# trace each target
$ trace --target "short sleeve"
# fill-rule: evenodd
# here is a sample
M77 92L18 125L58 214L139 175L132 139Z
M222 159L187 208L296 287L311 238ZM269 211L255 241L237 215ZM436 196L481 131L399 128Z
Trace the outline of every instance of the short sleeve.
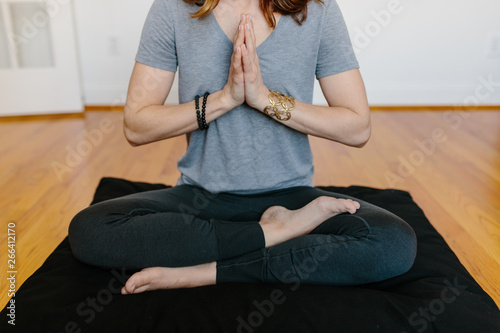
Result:
M155 0L149 12L144 25L138 50L135 61L152 67L175 72L177 69L177 58L175 40L175 22L177 11L177 6L169 6L167 0Z
M346 71L351 69L360 68L354 52L343 16L335 0L326 0L325 16L323 22L319 49L316 68L316 77L319 78Z

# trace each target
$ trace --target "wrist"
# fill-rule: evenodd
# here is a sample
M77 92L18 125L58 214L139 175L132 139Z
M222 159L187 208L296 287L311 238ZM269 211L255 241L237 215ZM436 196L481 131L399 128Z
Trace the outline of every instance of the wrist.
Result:
M278 120L283 121L288 121L291 117L291 111L294 110L296 103L294 98L275 91L269 91L269 97L268 99L270 104L264 108L263 112L269 116L274 117Z
M206 111L207 123L209 118L212 122L212 120L216 119L229 111L230 109L222 91L217 91L210 94L208 97L206 104ZM199 105L200 110L202 106L203 96L200 96Z
M225 111L226 112L231 110L237 107L243 103L241 102L236 101L232 98L231 94L227 93L226 89L225 88L216 93L217 95L218 102Z
M270 92L267 88L264 87L261 91L260 93L255 100L250 103L247 100L247 102L251 107L256 109L261 112L270 104L269 100L269 96Z

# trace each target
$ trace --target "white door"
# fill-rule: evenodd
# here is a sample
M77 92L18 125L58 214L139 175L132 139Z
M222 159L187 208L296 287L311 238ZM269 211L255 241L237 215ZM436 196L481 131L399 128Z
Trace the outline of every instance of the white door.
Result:
M73 16L73 0L0 0L0 116L83 112L79 67L77 57Z

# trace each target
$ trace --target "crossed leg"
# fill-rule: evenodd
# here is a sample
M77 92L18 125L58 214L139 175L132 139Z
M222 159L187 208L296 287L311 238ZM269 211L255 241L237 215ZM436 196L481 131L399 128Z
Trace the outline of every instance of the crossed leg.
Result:
M347 213L354 214L360 207L359 203L350 199L338 199L331 197L323 196L315 199L300 209L290 210L280 206L274 206L269 208L263 213L259 222L264 234L266 247L270 247L299 236L309 233L325 221L338 214ZM152 267L146 268L132 275L121 290L122 294L135 294L150 290L163 289L188 288L216 284L216 261L208 263L185 267Z

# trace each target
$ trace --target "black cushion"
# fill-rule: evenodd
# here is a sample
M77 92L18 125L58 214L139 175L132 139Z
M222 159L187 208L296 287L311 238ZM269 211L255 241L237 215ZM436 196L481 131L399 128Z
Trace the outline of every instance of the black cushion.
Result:
M67 237L45 262L19 289L15 298L15 327L8 324L10 309L4 308L0 316L0 332L7 332L245 332L427 332L500 332L500 313L495 303L473 279L407 192L396 190L381 190L357 186L347 187L320 187L323 189L347 194L383 207L406 220L415 230L418 240L418 251L414 267L405 274L382 282L352 287L336 287L293 284L227 284L189 289L156 291L124 296L119 294L120 287L133 272L100 269L79 262L72 255ZM96 192L93 203L137 192L165 188L164 184L150 184L103 177Z

